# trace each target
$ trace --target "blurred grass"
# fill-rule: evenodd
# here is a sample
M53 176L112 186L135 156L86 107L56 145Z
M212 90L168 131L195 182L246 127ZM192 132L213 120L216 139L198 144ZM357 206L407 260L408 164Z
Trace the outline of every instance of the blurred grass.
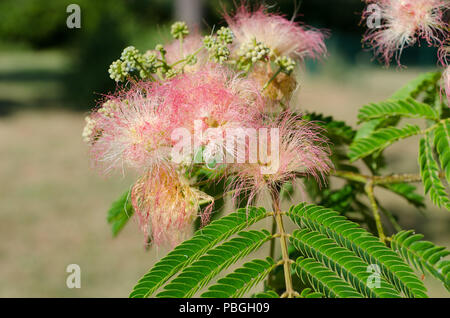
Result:
M58 51L42 51L38 53L24 51L4 52L0 52L0 103L12 105L10 116L0 117L0 234L0 297L125 297L137 281L164 251L145 251L143 238L135 221L130 223L116 240L112 238L105 216L110 204L132 184L134 177L117 175L105 178L91 168L86 147L81 140L81 132L84 125L83 114L63 111L59 77L69 65L65 55ZM361 66L346 68L332 60L329 65L339 65L339 69L322 64L319 74L303 76L301 89L296 98L300 109L327 113L355 125L358 107L368 102L383 100L422 70L410 68L406 71L375 69ZM396 197L380 190L384 207L399 213L400 221L406 228L414 228L426 234L426 238L444 246L450 246L450 213L430 207L424 216ZM387 152L392 168L405 172L416 172L417 140L407 140ZM80 264L82 273L82 289L67 289L65 267L71 263ZM437 282L426 279L432 296L449 296ZM34 109L36 105L45 106L45 110ZM147 40L144 36L140 45L144 46Z

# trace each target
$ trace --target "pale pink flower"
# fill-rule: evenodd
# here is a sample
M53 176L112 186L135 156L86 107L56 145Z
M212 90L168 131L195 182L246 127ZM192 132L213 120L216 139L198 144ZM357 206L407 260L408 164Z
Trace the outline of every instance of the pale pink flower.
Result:
M110 97L106 103L89 117L89 121L83 134L85 139L91 140L91 152L97 163L104 164L107 170L127 166L143 170L148 169L155 165L169 161L172 148L177 142L171 138L175 129L184 128L194 135L196 123L201 122L201 133L210 128L245 127L256 124L264 107L264 101L255 83L248 79L239 78L228 70L219 66L209 65L203 70L179 75L160 84L154 83L139 82L126 92Z
M402 52L404 48L414 45L417 41L424 40L431 46L440 46L445 36L447 25L443 19L443 15L444 11L450 8L450 2L443 0L368 0L368 4L375 4L381 19L381 26L369 29L365 37L365 41L369 43L374 49L376 55L382 56L387 65L395 55L399 63ZM362 17L369 18L378 13L371 11L365 11Z
M279 133L279 147L277 153L271 153L271 143L277 141L268 139L267 151L259 151L263 145L259 144L258 162L233 165L230 169L230 173L235 175L229 190L234 191L234 198L238 197L242 193L248 193L251 201L259 192L265 189L271 189L286 182L291 181L300 176L308 177L312 177L321 182L323 178L330 170L332 164L330 158L330 151L326 140L321 135L322 129L314 123L302 120L301 117L286 112L264 127L278 129ZM268 168L271 166L276 168L276 170L268 169L266 171L260 168Z
M165 245L171 247L175 246L187 238L192 229L192 225L198 214L202 199L210 203L202 213L210 215L213 199L204 193L195 188L191 187L186 179L176 171L174 167L166 166L160 166L147 172L133 187L131 193L131 198L132 204L138 218L140 226L146 237L151 237L152 242L158 245Z
M142 170L168 160L172 144L170 132L174 127L170 120L170 110L160 104L165 97L166 89L162 86L141 82L125 92L108 98L107 102L90 116L93 134L91 144L91 153L97 164L105 167L106 171L116 168L122 168L126 166Z
M263 6L254 11L250 11L246 6L240 6L234 16L225 13L225 18L235 37L233 44L235 51L240 49L240 47L252 41L261 42L269 48L275 56L287 56L296 59L302 60L307 57L317 58L326 54L326 47L324 42L325 34L316 30L307 27L293 21L288 20L282 15L267 12Z

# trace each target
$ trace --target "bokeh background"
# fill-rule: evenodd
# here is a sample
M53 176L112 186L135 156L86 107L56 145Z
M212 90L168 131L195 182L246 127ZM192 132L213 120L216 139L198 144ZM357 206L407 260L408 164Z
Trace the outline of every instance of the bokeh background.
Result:
M214 26L223 24L221 11L234 8L232 1L196 0L1 0L0 5L0 297L126 297L136 282L165 251L161 250L145 250L143 238L135 221L129 223L119 237L113 239L105 217L110 203L121 195L132 183L135 178L132 174L102 176L92 169L81 136L85 116L101 95L115 89L115 83L109 79L107 69L111 62L119 57L121 50L129 44L143 50L153 48L155 44L168 41L170 24L176 19L183 19L207 32ZM397 89L421 72L436 69L436 52L425 45L407 50L402 60L409 68L385 67L372 59L372 54L362 48L361 37L365 30L360 23L360 14L364 5L360 0L302 0L299 12L301 20L310 25L329 30L330 36L327 41L329 56L323 61L308 64L301 79L301 88L296 98L299 109L322 112L355 126L357 109L367 103L386 99ZM446 247L450 247L450 212L434 208L430 202L424 211L419 211L394 196L380 190L379 195L386 208L398 214L400 223L406 228L413 228L425 234L426 238ZM413 173L418 171L417 159L417 141L413 138L397 145L386 152L392 171ZM66 288L66 266L73 263L81 265L82 285L80 289ZM66 8L71 2L81 6L81 29L68 29ZM291 17L295 7L294 0L274 0L265 3ZM425 277L431 296L444 297L450 296L439 284Z

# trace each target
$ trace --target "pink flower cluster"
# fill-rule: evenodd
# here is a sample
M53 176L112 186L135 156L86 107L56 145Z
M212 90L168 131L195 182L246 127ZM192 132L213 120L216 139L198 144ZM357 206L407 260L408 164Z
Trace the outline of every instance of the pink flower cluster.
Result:
M366 0L371 10L364 11L364 17L368 19L379 18L381 25L372 25L367 32L365 39L374 49L376 54L381 56L388 65L390 61L394 56L400 64L400 57L404 48L411 46L420 40L424 40L431 46L435 46L440 47L448 34L447 30L448 26L443 17L444 12L450 8L450 2L443 0Z
M200 63L180 69L176 76L159 81L129 83L132 87L125 88L112 96L108 96L101 106L88 117L83 136L90 146L90 151L95 163L107 172L116 169L133 168L143 175L132 188L131 199L140 225L146 236L151 236L154 243L174 246L186 237L194 219L198 216L200 207L207 203L201 220L207 220L215 200L195 187L195 180L189 179L189 171L195 168L192 160L199 149L194 149L187 161L174 163L172 155L178 141L172 137L175 131L182 128L194 135L199 125L202 132L215 128L235 128L270 129L275 128L279 130L279 150L268 157L260 157L257 163L235 163L225 167L223 177L234 179L230 187L236 194L250 189L252 198L265 187L269 187L291 180L300 173L320 178L330 170L329 151L325 141L320 137L320 131L313 123L307 123L287 112L274 119L267 116L268 102L262 91L261 83L250 76L244 77L241 72L220 64L208 62L207 55L196 55ZM239 45L251 39L264 42L276 55L288 56L300 60L306 57L318 57L326 52L322 33L307 29L279 15L265 13L262 8L252 13L241 7L235 16L226 18L236 40L234 45ZM183 39L183 51L179 40L165 46L167 63L173 64L198 50L202 45L200 36L195 33ZM260 168L273 159L280 161L276 171L266 173ZM194 139L194 145L208 146L207 141ZM229 154L236 156L234 149L223 149ZM248 141L244 141L249 152ZM269 144L276 140L268 140Z

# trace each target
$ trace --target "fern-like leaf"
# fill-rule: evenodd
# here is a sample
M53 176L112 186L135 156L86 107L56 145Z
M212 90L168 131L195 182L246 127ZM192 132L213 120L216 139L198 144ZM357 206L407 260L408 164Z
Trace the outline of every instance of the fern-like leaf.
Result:
M408 297L427 297L426 289L422 281L417 278L413 271L397 254L382 243L378 239L355 223L350 221L335 211L315 205L310 205L302 203L289 209L288 216L297 224L303 228L305 227L311 230L319 232L327 236L341 246L350 250L363 259L367 264L375 264L379 266L382 274L399 292L403 292Z
M349 153L349 157L352 162L358 159L363 158L371 154L384 149L389 146L393 143L399 140L415 135L419 134L422 130L416 125L411 125L407 124L404 128L399 128L391 127L380 129L374 132L370 136L363 138L358 139L350 146Z
M396 116L406 117L411 118L422 118L434 120L438 120L439 116L435 110L427 104L421 103L411 98L408 98L404 100L390 100L378 103L372 103L368 105L364 106L359 110L358 119L361 121L366 121L374 119L391 117Z
M187 298L191 297L199 290L207 284L212 278L232 264L256 250L263 244L272 238L271 234L266 230L256 231L240 232L238 237L233 238L210 250L191 265L187 267L175 278L164 287L164 291L160 292L156 297L169 298Z
M266 291L254 294L253 296L252 294L252 298L279 298L279 296L276 292L272 290L267 290L269 291Z
M450 201L447 194L444 186L439 176L439 168L433 157L431 142L431 137L429 133L425 137L420 140L419 157L420 171L424 186L425 190L425 194L429 193L431 199L434 204L440 207L445 207L450 210Z
M393 99L404 99L409 97L416 98L423 92L432 91L436 91L437 84L441 77L441 72L431 72L425 73L420 75L395 92L391 97Z
M148 297L152 294L176 273L192 263L205 254L205 252L217 244L234 234L251 225L268 216L268 213L262 208L249 208L247 209L241 209L236 212L215 221L195 233L193 237L178 246L149 270L149 272L142 277L132 291L129 297L136 298Z
M341 278L345 280L364 296L372 298L400 298L400 295L391 284L384 279L380 277L380 286L376 288L371 288L368 284L371 274L368 270L370 264L366 263L353 252L345 248L340 246L331 239L321 233L307 229L294 231L290 239L291 243L304 255L314 259L318 261L331 270L338 274Z
M417 193L416 194L417 187L411 184L407 183L397 183L395 184L385 185L384 187L389 190L395 193L404 198L410 203L416 207L419 208L424 208L425 206L424 202L425 198L421 195Z
M439 124L434 132L435 139L434 137L434 144L438 153L442 169L445 173L446 179L450 184L450 120L446 120L445 122Z
M314 290L323 294L329 298L362 298L363 296L353 287L348 283L322 264L311 258L307 258L299 257L292 266L295 272L304 283L309 284L314 288Z
M443 282L444 286L450 291L450 260L443 259L450 254L450 252L444 247L435 246L432 242L422 240L424 235L414 233L411 229L410 231L401 231L392 237L391 248L400 254L402 258L424 274L428 272L436 278Z
M209 287L208 291L202 294L201 297L210 298L235 298L242 297L245 293L264 279L273 269L276 265L272 258L268 258L265 260L254 260L245 264L240 268L236 269L233 273L229 274L223 278L219 279L217 283ZM273 296L273 293L268 295ZM279 296L275 293L277 298Z

